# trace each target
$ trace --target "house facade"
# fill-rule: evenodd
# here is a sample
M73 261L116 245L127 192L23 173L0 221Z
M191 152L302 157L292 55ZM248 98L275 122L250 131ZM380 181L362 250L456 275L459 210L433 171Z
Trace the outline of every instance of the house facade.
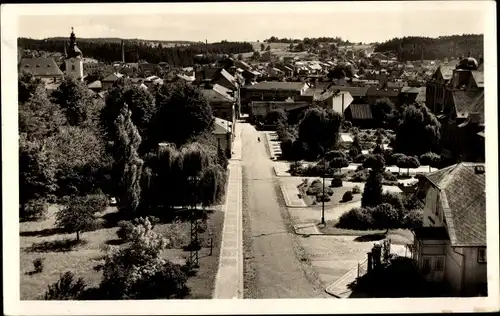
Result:
M217 142L218 148L221 148L226 154L229 159L232 154L232 148L233 134L234 136L233 129L233 125L231 122L215 117L214 120L214 129L212 133L215 135Z
M204 97L206 98L210 105L214 116L216 117L230 122L233 127L237 116L236 111L236 98L232 95L233 93L232 91L222 86L216 84L212 86L207 86L201 90Z
M425 175L416 192L417 196L423 197L424 206L423 219L423 226L412 230L415 236L414 240L413 261L420 272L427 280L445 284L453 294L464 296L470 296L485 295L487 288L486 225L485 169L482 163L459 163Z
M484 80L483 61L478 62L473 58L469 57L462 60L443 79L441 75L442 67L436 71L434 78L427 84L426 99L426 104L437 117L441 124L441 144L443 148L442 155L451 162L462 161L469 161L484 162L485 157L484 140Z

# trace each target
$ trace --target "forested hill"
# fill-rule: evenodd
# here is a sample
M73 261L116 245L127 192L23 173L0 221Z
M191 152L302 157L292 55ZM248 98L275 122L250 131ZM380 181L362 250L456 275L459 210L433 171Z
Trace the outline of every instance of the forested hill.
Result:
M443 59L445 58L466 56L470 53L473 57L477 58L483 55L484 48L483 35L469 34L460 35L442 36L437 38L421 37L411 37L395 38L380 44L375 47L375 52L392 52L396 54L401 61L416 60L420 60L423 52L423 59L431 60L436 59Z
M183 45L191 45L201 43L201 42L188 41L180 40L170 40L172 41L164 40L156 40L134 39L110 38L77 38L78 42L85 42L116 43L120 43L121 41L130 42L144 42L157 44L160 43L167 45L176 45L174 44ZM67 37L51 37L42 40L56 41L67 40Z
M185 46L173 47L153 46L145 42L139 42L131 40L125 40L125 60L128 62L136 62L143 60L152 63L167 62L170 66L181 67L190 66L194 64L195 56L206 52L210 54L234 54L252 52L253 50L252 44L245 42L232 42L224 41L216 43L211 43L207 45L201 43ZM78 40L77 45L82 50L84 57L90 57L105 62L112 62L122 60L120 42L108 42L82 41ZM41 40L25 38L18 38L18 44L19 48L34 51L57 52L64 52L64 45L68 43L68 39L47 39Z

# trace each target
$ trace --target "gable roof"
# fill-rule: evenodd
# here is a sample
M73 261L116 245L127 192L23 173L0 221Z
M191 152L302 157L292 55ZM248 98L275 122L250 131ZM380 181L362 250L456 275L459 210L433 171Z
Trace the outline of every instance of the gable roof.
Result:
M243 87L249 90L295 90L300 91L304 87L305 83L301 82L286 82L272 81L266 82L268 81L264 81L258 83L254 85Z
M102 79L102 82L116 81L117 80L124 77L124 75L119 73L117 73L115 72Z
M486 246L486 205L485 182L485 173L479 174L475 172L475 166L482 166L484 169L484 163L460 163L426 175L439 190L440 202L443 209L445 221L452 246Z
M214 130L211 132L214 134L224 134L231 133L231 122L228 121L217 117L215 117L214 120Z
M349 92L353 97L362 97L366 96L368 89L368 87L346 86L334 85L330 85L333 83L329 82L318 82L316 85L316 89L327 89L332 91L336 91L337 90Z
M398 95L401 89L402 88L387 88L387 89L375 87L369 87L367 93L368 96L379 97L394 97Z
M90 89L98 89L102 88L102 85L101 81L97 80L91 83L89 83L87 87Z
M352 120L353 119L358 119L356 120L363 119L373 119L372 111L371 110L371 106L368 104L357 104L353 103L351 104L350 104L346 110L346 111L350 111Z
M202 92L206 99L210 102L210 101L223 102L234 102L234 98L229 94L231 90L217 84L213 85L212 89L203 89Z
M471 73L478 88L484 88L484 73L483 71L473 70L475 71L471 71Z
M215 76L218 75L219 75L223 77L228 81L236 88L238 87L238 85L237 81L234 76L233 76L228 72L224 69L222 69L215 75L214 74L214 80L216 80L218 76Z
M54 76L59 77L65 75L59 68L53 58L25 58L20 61L19 70L20 72L25 71L30 73L36 76Z
M484 91L480 92L473 92L458 90L452 91L452 96L456 111L457 117L462 118L466 118L469 114L473 112L477 112L484 113ZM481 98L482 100L482 106L481 103Z

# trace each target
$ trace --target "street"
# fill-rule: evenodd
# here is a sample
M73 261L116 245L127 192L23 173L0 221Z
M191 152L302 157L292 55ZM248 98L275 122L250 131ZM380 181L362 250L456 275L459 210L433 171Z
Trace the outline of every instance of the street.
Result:
M285 224L281 216L281 211L286 207L278 202L277 193L278 181L272 170L272 162L268 156L263 133L256 131L254 127L247 123L240 123L242 127L243 155L242 163L243 167L243 185L247 187L243 197L248 208L243 210L249 217L251 228L255 275L252 286L255 297L244 297L248 298L314 298L323 297L308 280L295 253L294 247L293 234L287 231ZM260 136L261 142L256 139Z

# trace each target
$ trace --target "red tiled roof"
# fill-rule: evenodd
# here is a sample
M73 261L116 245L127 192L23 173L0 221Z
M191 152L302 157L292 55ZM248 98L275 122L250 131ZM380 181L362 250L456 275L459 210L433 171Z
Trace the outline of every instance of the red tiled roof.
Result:
M427 175L427 179L432 179L433 184L440 190L440 202L444 212L445 221L452 246L486 246L486 207L485 184L485 173L476 173L475 168L479 166L484 168L484 163L460 163Z

